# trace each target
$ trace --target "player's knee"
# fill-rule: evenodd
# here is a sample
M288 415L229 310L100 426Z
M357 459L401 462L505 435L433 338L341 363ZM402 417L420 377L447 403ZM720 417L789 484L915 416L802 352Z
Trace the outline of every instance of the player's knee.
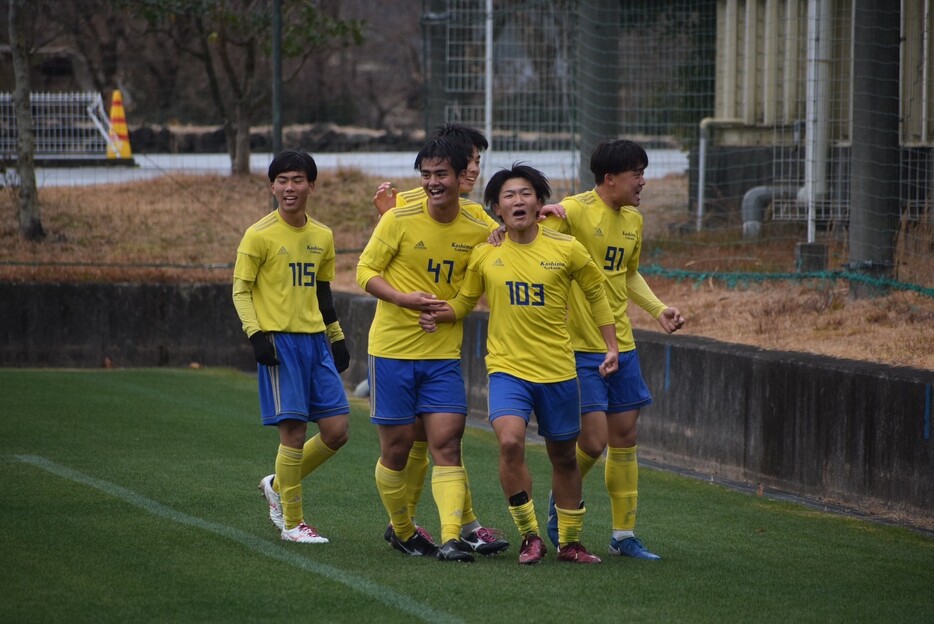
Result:
M619 442L620 440L619 448L630 448L637 445L637 434L635 428L620 437Z
M431 446L431 453L436 465L448 465L451 466L461 464L461 448L460 439L448 441L444 443Z
M550 457L552 465L554 470L563 474L569 474L574 472L577 468L577 463L576 454L570 453L563 453L559 454L552 454Z
M329 449L336 451L347 443L349 436L348 430L346 427L337 431L330 431L326 434L322 432L322 441Z
M521 462L524 454L524 445L521 439L506 436L500 440L500 453L502 458L509 463Z
M579 438L577 444L581 451L590 457L597 458L602 455L606 447L606 441L604 440L592 438L585 439L583 438Z

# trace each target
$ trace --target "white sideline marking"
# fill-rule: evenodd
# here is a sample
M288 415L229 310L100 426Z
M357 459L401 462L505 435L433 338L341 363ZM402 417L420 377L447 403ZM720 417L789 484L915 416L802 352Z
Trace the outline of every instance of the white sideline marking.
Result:
M326 564L314 562L276 545L234 528L200 519L177 511L125 488L84 474L39 456L29 455L14 455L15 459L39 468L68 480L94 488L153 514L180 524L192 526L229 539L257 553L344 585L352 590L373 598L387 605L398 609L424 622L444 622L454 624L462 621L457 617L441 612L364 578Z

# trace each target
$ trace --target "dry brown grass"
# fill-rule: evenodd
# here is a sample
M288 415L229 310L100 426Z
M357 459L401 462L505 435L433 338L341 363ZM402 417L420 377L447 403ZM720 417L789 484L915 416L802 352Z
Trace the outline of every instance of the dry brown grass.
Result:
M42 219L49 236L43 243L25 243L18 238L14 207L8 195L3 197L5 219L0 225L0 279L11 281L86 281L177 282L230 281L236 248L244 230L270 209L268 182L264 177L177 176L125 185L44 189L40 192ZM755 282L730 288L718 281L691 282L649 277L650 284L662 300L679 308L687 319L686 333L771 349L792 350L934 370L934 299L909 292L897 292L872 300L852 300L844 282ZM745 243L734 227L698 235L689 232L694 217L685 213L686 179L678 176L650 182L643 200L647 238L642 263L698 271L794 271L794 244L803 239L795 226L769 225L758 243ZM361 293L353 280L358 250L363 247L375 222L371 198L378 180L350 170L320 176L310 213L333 228L339 253L335 288ZM915 235L911 243L921 250L900 256L900 274L931 282L932 263L923 256L931 240ZM635 327L658 331L658 325L639 309L631 312ZM831 245L832 265L839 264L840 245Z

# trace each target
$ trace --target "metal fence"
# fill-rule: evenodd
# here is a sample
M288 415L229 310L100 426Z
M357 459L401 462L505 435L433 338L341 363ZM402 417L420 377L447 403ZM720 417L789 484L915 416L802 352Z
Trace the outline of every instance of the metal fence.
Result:
M105 111L101 95L95 92L73 92L69 93L32 93L30 98L35 144L35 155L37 159L53 158L94 159L107 158L109 119ZM0 93L0 156L7 157L16 154L18 135L16 120L11 93Z

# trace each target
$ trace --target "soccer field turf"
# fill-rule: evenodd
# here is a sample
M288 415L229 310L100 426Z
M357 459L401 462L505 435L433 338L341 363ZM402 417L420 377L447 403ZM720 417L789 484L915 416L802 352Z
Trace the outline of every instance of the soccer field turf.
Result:
M496 441L487 429L469 429L463 444L476 509L483 524L503 529L511 543L508 552L467 565L404 557L381 539L387 520L372 478L378 450L375 428L367 422L367 404L354 401L349 442L335 457L305 481L305 518L332 541L325 546L281 542L256 489L260 477L273 471L277 432L260 426L254 376L228 370L0 370L0 454L2 470L0 620L7 622L207 621L434 622L680 621L687 622L929 622L934 612L934 540L910 531L828 514L652 469L641 469L638 534L663 561L645 562L606 556L610 516L599 463L585 481L587 508L583 542L605 560L595 567L557 563L551 548L543 563L529 567L517 565L518 538L498 484ZM528 445L539 523L544 527L550 470L542 445ZM437 512L427 483L419 508L419 523L438 536Z

